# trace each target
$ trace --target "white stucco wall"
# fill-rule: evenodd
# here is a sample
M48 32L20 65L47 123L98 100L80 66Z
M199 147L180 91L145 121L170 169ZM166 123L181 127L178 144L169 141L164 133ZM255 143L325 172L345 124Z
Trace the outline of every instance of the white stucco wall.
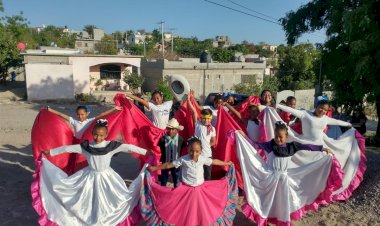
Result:
M26 64L25 67L26 75L27 79L26 80L27 92L28 100L34 101L35 100L41 100L64 99L74 99L74 84L72 66L70 65L48 64Z
M74 93L90 93L90 67L95 65L104 64L110 64L108 63L118 64L123 63L127 65L132 65L138 67L140 67L141 58L137 57L136 58L114 57L102 57L82 56L80 57L70 57L69 62L72 66L73 73L74 77L73 78L75 82L74 89Z

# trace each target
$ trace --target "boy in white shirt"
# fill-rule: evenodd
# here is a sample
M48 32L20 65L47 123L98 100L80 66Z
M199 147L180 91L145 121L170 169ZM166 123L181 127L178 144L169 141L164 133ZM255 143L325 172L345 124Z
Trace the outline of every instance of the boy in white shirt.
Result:
M201 120L197 120L196 110L195 109L190 100L188 95L188 104L192 112L193 120L195 123L195 128L194 135L199 138L202 144L202 155L203 157L211 159L212 157L212 148L210 148L216 144L216 131L214 127L212 126L211 122L213 117L210 109L202 109L201 112ZM204 176L205 180L211 180L211 166L209 165L204 165Z
M231 165L232 161L226 162L216 159L207 158L202 156L202 145L201 140L196 137L190 137L187 143L188 147L188 155L183 156L176 160L172 162L168 162L163 164L159 166L150 166L147 168L151 171L166 169L175 168L181 167L182 182L187 185L194 187L203 184L204 180L204 166L208 166L215 165L224 166Z
M170 113L173 103L173 101L163 101L163 93L157 90L152 93L152 102L149 102L143 99L131 94L126 93L126 97L128 97L138 102L143 105L146 109L147 111L151 111L152 115L152 123L157 127L161 129L166 129L166 126L169 120Z

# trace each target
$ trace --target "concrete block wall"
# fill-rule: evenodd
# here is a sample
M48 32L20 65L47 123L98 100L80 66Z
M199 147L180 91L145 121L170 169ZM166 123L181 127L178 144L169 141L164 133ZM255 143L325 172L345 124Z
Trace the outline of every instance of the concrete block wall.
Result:
M232 91L233 85L241 83L243 78L247 77L252 78L253 75L256 75L256 82L261 82L262 80L265 67L265 64L245 63L238 62L228 63L202 63L191 61L186 61L184 62L178 61L158 60L149 62L143 60L141 63L141 73L145 78L145 82L142 90L151 92L156 89L157 80L158 81L170 75L182 75L187 79L191 87L195 92L195 97L203 101L208 94L212 92L223 92ZM247 78L245 82L248 82Z

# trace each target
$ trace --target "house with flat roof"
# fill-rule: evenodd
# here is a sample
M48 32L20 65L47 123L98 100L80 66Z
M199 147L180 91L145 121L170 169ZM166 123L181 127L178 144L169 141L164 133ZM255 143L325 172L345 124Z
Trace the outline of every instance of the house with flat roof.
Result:
M64 49L60 52L57 48L56 52L40 51L35 50L24 53L24 62L27 92L28 100L32 101L41 100L54 100L59 99L70 100L74 100L76 94L92 94L99 90L129 90L128 85L122 80L133 72L140 75L140 66L141 56L94 55L90 55L74 53Z
M257 83L262 83L262 81L266 65L265 61L256 63L252 62L247 63L243 62L215 63L217 62L204 63L200 63L199 58L184 58L177 61L162 60L162 59L149 61L144 59L141 62L141 73L144 78L145 76L145 82L142 87L144 91L152 91L156 90L157 82L163 80L166 76L175 75L182 75L187 79L191 87L195 92L195 97L203 100L210 92L233 92L233 85L248 82L255 76Z

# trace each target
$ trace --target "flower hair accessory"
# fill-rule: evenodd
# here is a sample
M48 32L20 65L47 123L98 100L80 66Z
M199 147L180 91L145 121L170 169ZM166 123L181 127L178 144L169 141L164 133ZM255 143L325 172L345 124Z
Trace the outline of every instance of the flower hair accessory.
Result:
M108 125L108 123L107 119L99 119L95 122L98 124L106 126Z

